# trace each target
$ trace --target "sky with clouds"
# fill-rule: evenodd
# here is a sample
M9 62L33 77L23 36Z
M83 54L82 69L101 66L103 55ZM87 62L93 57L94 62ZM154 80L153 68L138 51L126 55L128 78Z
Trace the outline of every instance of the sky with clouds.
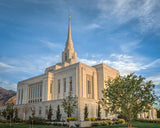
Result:
M38 75L43 74L46 67L51 66L61 61L61 52L63 51L67 37L68 23L68 15L71 14L71 18L72 38L75 50L78 56L78 61L85 63L91 66L100 63L104 63L120 71L121 75L125 75L134 71L138 75L142 75L148 80L152 80L156 85L156 89L157 95L160 91L160 16L160 0L82 0L15 0L0 0L0 86L4 88L16 90L16 85L19 81Z

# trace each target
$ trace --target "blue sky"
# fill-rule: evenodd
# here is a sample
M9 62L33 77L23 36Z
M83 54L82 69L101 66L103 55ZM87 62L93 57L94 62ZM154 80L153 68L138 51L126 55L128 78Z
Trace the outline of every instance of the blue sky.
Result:
M156 92L160 93L160 16L160 0L89 0L22 0L0 0L0 86L9 89L16 90L16 84L20 81L44 73L45 68L61 61L61 52L63 51L67 37L68 23L68 15L71 14L71 18L72 38L75 50L78 56L78 60L89 65L94 65L102 62L120 71L121 75L125 75L134 71L137 75L141 75L147 78L147 80L152 80L156 85Z

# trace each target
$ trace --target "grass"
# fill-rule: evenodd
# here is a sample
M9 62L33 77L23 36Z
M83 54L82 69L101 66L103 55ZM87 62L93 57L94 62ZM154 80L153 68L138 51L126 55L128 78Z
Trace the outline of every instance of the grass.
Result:
M158 123L142 123L136 122L132 124L132 127L143 128L160 128L160 124ZM117 125L107 126L103 126L99 127L101 126L97 127L92 127L95 128L116 128L123 127L127 127L127 124L122 124L124 125Z
M25 123L21 124L23 123L15 123L17 124L13 124L12 123L11 128L65 128L66 127L55 126L41 125L33 125L33 127L29 124L23 124ZM9 123L5 123L5 124L0 123L0 128L10 128L10 124Z
M143 123L135 122L134 124L133 122L133 127L144 128L160 128L160 124L156 123ZM31 125L27 124L18 123L16 124L12 124L11 128L32 128ZM108 126L104 126L92 127L95 128L116 128L123 127L127 127L127 124L123 124L125 125L116 125ZM65 128L63 127L57 126L53 126L41 125L33 125L33 128ZM10 128L10 125L6 123L7 124L0 124L0 128Z

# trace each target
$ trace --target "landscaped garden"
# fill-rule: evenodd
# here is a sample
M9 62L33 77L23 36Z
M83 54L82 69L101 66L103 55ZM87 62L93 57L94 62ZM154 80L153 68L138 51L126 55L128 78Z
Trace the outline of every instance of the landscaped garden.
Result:
M33 126L29 124L21 123L15 123L17 124L13 124L12 123L11 128L42 128L42 127L45 128L64 128L66 127L60 126L46 125L33 125ZM139 122L136 122L132 123L133 128L134 127L141 128L160 128L160 123L145 123ZM115 125L108 126L104 126L92 127L93 128L116 128L123 127L127 127L127 124L117 124ZM10 124L8 123L4 123L6 124L0 124L0 128L10 128Z

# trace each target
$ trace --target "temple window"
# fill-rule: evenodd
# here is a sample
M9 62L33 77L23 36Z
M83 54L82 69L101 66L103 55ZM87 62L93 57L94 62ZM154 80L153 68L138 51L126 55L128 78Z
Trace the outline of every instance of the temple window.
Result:
M72 91L72 77L70 77L69 82L70 87L70 91Z
M64 87L64 92L66 92L66 78L63 79Z
M58 93L60 93L60 80L58 80Z
M29 90L28 95L28 103L30 103L41 102L42 100L42 82L37 82L39 83L35 83L30 85L29 86L28 92Z

